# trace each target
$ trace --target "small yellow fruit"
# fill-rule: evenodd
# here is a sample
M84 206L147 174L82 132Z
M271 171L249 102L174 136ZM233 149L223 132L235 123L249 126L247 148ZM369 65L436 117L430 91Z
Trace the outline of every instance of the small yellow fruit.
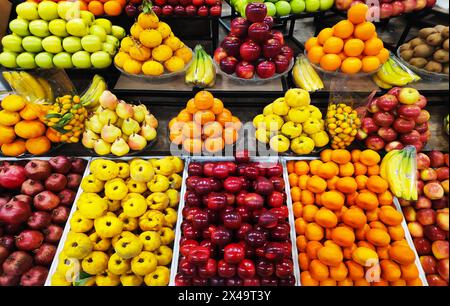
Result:
M161 44L163 39L161 33L156 30L152 29L150 30L145 30L140 33L139 38L140 42L145 46L149 48L154 48L160 45Z
M144 63L142 66L142 71L145 75L156 76L162 75L164 73L164 69L163 65L156 61L150 60L145 62Z
M1 103L1 107L5 110L12 112L17 112L21 110L25 107L26 103L25 99L22 97L18 95L13 94L7 96L3 99Z
M172 57L173 53L172 49L169 46L165 45L160 45L152 50L152 55L153 59L160 62L164 62L168 60ZM183 61L183 65L184 67L184 63Z

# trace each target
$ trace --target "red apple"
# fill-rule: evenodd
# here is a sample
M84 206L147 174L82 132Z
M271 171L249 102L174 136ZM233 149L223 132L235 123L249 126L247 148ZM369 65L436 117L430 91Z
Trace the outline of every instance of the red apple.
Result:
M428 122L430 119L430 114L427 110L421 109L420 113L415 120L416 124L422 124Z
M271 16L266 16L263 21L265 23L269 26L269 27L271 30L274 25L274 18Z
M437 261L433 256L429 255L427 256L420 256L420 261L425 273L428 274L432 274L436 273L437 269Z
M225 50L224 48L220 47L216 49L214 53L214 59L217 64L220 64L221 60L227 57L228 55Z
M245 13L248 20L252 23L259 23L263 22L267 14L267 8L265 4L263 3L258 3L254 2L256 3L251 3L246 6Z
M234 34L237 37L244 38L247 36L247 32L250 25L249 21L246 19L242 17L237 17L231 21L230 28L230 33Z
M380 18L382 19L386 19L391 17L393 13L393 5L389 3L382 3L380 9Z
M422 153L418 153L416 158L417 164L417 169L419 170L423 170L429 167L430 165L430 160L428 156L426 154Z
M392 125L395 119L394 115L388 112L378 112L373 115L373 119L375 123L376 124L381 127L388 127Z
M237 76L240 78L246 79L250 79L254 77L255 71L255 67L250 63L245 61L241 61L241 62L237 64L236 69L235 71Z
M441 167L437 169L436 168L437 180L441 181L448 180L449 178L449 168L447 167Z
M412 131L401 135L400 137L400 141L404 144L408 145L412 145L420 141L420 133L415 130Z
M437 267L437 271L442 278L448 283L449 281L449 260L447 257L446 259L442 259L438 261Z
M428 255L430 255L432 252L432 246L430 242L427 239L423 238L414 238L413 241L415 247L419 256Z
M436 220L436 214L435 210L431 209L421 209L417 211L417 219L420 224L424 226L429 225L435 224Z
M248 30L248 37L258 43L262 43L263 42L269 37L269 33L270 29L268 25L262 22L258 22L260 23L254 23L250 26Z
M279 31L275 30L272 30L270 33L274 39L276 39L282 44L280 45L284 45L285 44L284 37L283 33Z
M394 141L389 143L385 146L385 150L388 152L392 151L393 150L400 150L404 148L404 146L401 142L397 141Z
M422 225L419 222L416 221L408 223L408 228L412 237L415 238L425 237L424 236L424 229Z
M449 257L449 242L444 240L437 240L432 243L432 251L435 258L439 260L444 259L448 259Z
M396 108L398 104L398 100L396 96L391 94L385 94L377 99L377 104L379 108L380 109L384 111L388 112L395 109Z
M284 45L281 49L281 50L280 54L285 56L290 62L294 56L294 52L293 49L286 45Z
M283 73L289 68L290 60L284 55L280 54L275 57L274 62L276 66L276 73Z
M414 120L419 116L421 112L421 108L419 106L413 105L400 105L397 109L397 114L406 119Z
M405 8L405 6L402 1L395 1L392 3L393 9L393 11L392 16L396 16L400 15L404 12Z
M367 111L374 114L380 111L380 108L378 106L378 98L375 98L370 101L367 106Z
M441 276L434 274L430 275L427 275L426 278L429 285L430 286L441 286L446 287L448 286L448 282L445 281Z
M197 12L198 16L200 16L205 17L209 15L209 11L208 7L204 5L199 7Z
M432 131L429 130L425 131L422 135L421 133L420 140L423 143L427 143L431 137L431 132Z
M409 120L402 118L398 118L394 120L393 126L394 130L402 134L411 132L414 128L415 127L415 123L413 120Z
M429 125L428 122L427 122L420 124L416 124L415 128L414 129L421 134L425 134L429 129Z
M221 44L221 46L229 56L231 56L235 57L239 56L239 52L242 42L238 37L232 36L229 36L225 37Z
M209 12L211 16L220 17L222 12L222 8L221 5L215 5L211 7L210 8Z
M429 209L432 207L432 203L431 200L424 196L419 196L418 200L415 202L414 207L419 210L422 209Z
M436 168L443 166L445 163L445 158L443 153L439 151L435 150L432 150L432 151L428 153L428 155L430 158L431 163L431 167Z
M273 38L271 38L264 42L263 49L263 54L266 59L274 59L279 53L280 55L282 44L277 39Z
M220 62L220 69L224 72L228 74L233 74L236 70L236 68L239 62L238 61L235 57L230 56L226 56L228 57L222 59Z
M381 127L378 131L378 136L379 136L386 142L391 142L397 139L398 135L396 131L390 127Z
M448 232L449 230L449 210L450 209L446 208L438 211L436 217L436 222L439 227L443 230Z
M253 41L250 40L243 43L240 48L240 55L242 59L242 60L250 62L254 61L259 58L259 57L261 53L261 47Z
M384 140L381 137L377 136L370 136L366 139L365 143L368 148L377 151L381 150L384 148L385 144Z
M189 16L195 16L197 13L197 8L193 5L188 5L185 10L186 10L186 14Z
M406 206L408 207L403 207L403 209L402 210L406 221L411 222L413 222L417 220L417 214L415 208L411 206Z
M257 75L261 78L266 79L271 77L275 74L276 70L276 66L273 62L269 61L266 61L259 63L257 67Z

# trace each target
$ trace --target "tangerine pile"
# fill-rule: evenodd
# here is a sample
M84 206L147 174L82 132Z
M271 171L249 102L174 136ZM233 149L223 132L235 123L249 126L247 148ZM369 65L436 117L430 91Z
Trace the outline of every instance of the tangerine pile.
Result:
M331 28L326 28L321 31L318 36L309 38L305 44L308 58L312 63L319 65L323 69L327 71L340 71L347 74L354 74L360 72L370 73L378 69L380 65L386 62L389 57L389 51L385 48L381 39L377 37L376 29L374 24L366 20L366 16L368 9L367 5L361 3L353 6L348 10L348 18L337 23Z
M181 110L180 113L169 122L169 137L172 143L182 146L184 150L191 153L198 154L203 151L212 153L220 151L224 149L225 145L230 145L235 143L238 136L238 132L242 126L241 121L228 110L224 106L223 102L215 97L209 91L202 91L196 94L194 98L189 100L185 109Z
M299 253L299 264L301 272L301 284L305 286L401 286L408 285L415 286L422 285L415 261L415 254L406 240L402 225L403 215L397 211L393 203L393 197L388 188L388 183L379 176L380 155L372 150L359 151L335 150L328 149L321 152L321 159L309 161L289 161L287 165L295 218L296 242Z
M142 74L152 76L160 76L166 71L170 73L182 71L192 58L192 51L178 38L174 34L168 24L164 22L160 22L158 17L151 11L139 14L137 20L132 26L130 30L131 36L124 37L121 42L119 51L115 56L114 61L116 65L128 73L133 74Z

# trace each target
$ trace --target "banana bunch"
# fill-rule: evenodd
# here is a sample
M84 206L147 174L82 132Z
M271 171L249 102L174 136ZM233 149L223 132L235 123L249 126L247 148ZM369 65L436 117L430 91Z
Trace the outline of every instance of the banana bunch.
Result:
M44 123L49 127L55 130L61 142L76 143L79 141L80 137L84 130L84 124L85 120L88 116L88 111L82 104L79 96L66 95L61 97L56 98L55 102L49 108L47 113L44 118Z
M404 86L410 83L415 82L421 79L420 77L402 64L392 55L387 62L383 65L377 73L373 75L373 81L381 88L385 89L389 89L395 86Z
M186 73L185 82L190 85L197 86L203 88L213 87L215 83L216 75L216 70L212 59L205 51L201 45L197 45L195 48L193 61Z
M53 102L54 98L53 92L51 87L47 80L41 77L36 77L25 71L3 71L2 74L5 80L8 82L12 89L20 95L27 98L29 102L37 103L48 102Z
M380 168L380 176L388 181L391 191L397 198L401 198L410 201L416 201L418 198L417 181L416 174L417 170L416 155L416 150L414 146L407 146L401 150L393 150L387 153L382 162Z
M89 87L81 97L80 100L82 105L87 108L89 109L93 109L99 106L99 99L102 93L107 89L107 85L103 77L99 76L100 75L95 75Z
M309 92L313 92L324 88L324 85L320 77L309 62L304 55L300 55L296 60L295 64L292 71L292 75L294 82L296 86L305 90Z

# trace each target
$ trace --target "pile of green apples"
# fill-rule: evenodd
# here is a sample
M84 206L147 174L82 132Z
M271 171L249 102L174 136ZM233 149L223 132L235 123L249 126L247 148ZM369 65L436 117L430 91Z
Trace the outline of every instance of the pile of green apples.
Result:
M119 101L115 95L106 90L102 94L99 99L100 106L86 122L82 139L82 143L86 148L93 149L97 155L103 155L112 154L118 156L123 156L127 154L131 151L140 151L144 149L148 143L155 139L157 135L158 120L151 114L144 104L136 105L129 104L122 100Z
M109 67L122 39L126 34L125 30L119 26L112 25L110 21L102 18L96 19L92 13L87 11L80 11L78 3L66 1L56 3L52 1L43 1L38 4L34 2L24 2L16 6L17 18L10 21L9 28L12 34L6 35L1 40L3 51L0 55L0 64L7 68L21 68L25 69L44 68L78 68L82 69L95 68L105 68Z
M235 9L236 11L241 13L241 16L245 17L245 9L248 4L254 2L262 2L266 4L268 16L276 17L277 16L281 17L290 15L291 14L312 13L320 11L326 11L332 8L335 0L231 0L231 4Z

